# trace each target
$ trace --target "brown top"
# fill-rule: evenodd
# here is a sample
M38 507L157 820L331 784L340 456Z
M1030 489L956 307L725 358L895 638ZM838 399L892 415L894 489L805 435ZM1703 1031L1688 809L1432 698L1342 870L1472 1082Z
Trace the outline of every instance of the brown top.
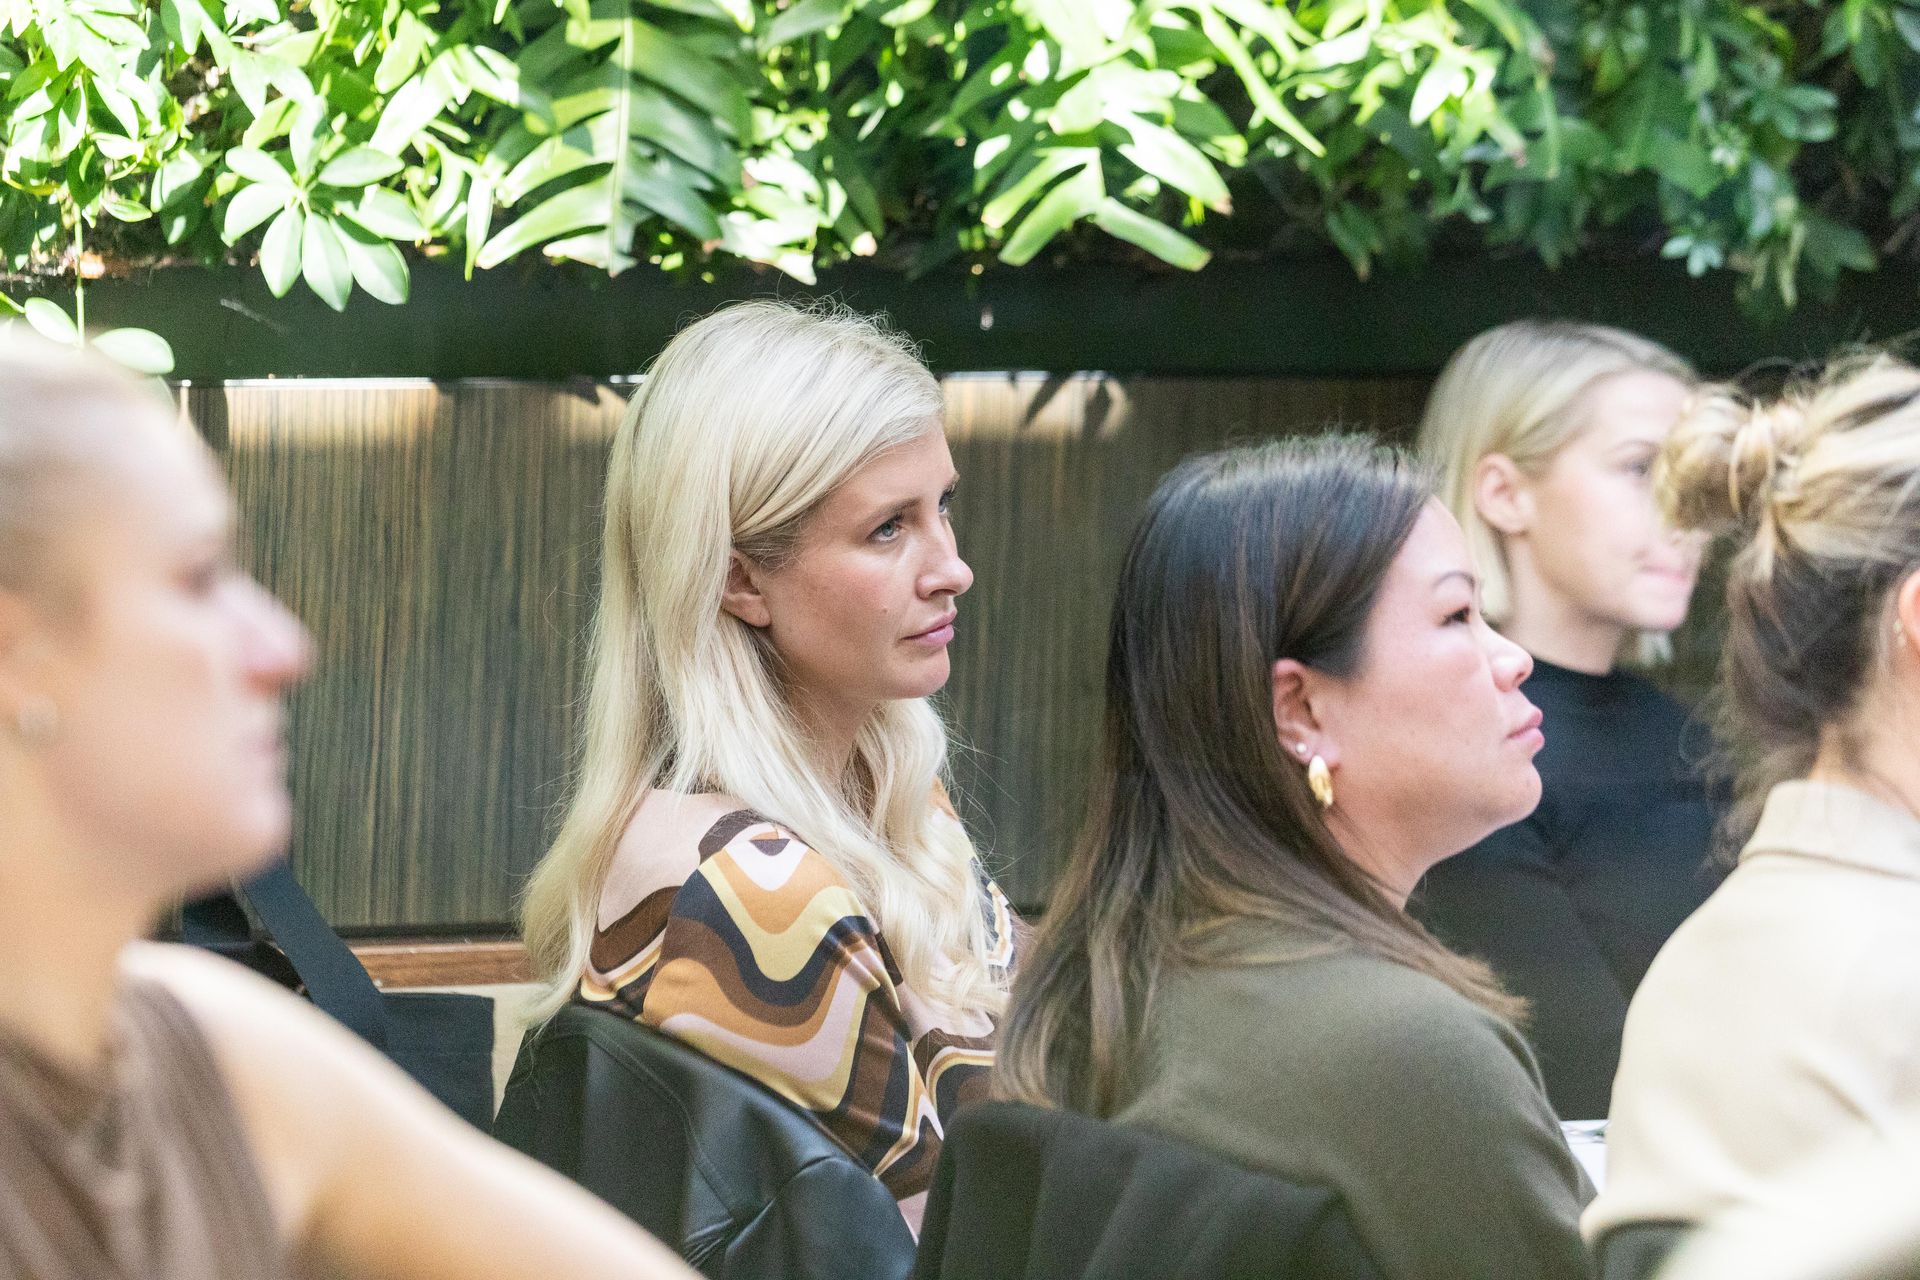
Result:
M81 1075L0 1031L0 1280L279 1280L289 1274L288 1258L234 1102L200 1030L175 996L150 981L127 982L117 1008L109 1066L97 1074Z

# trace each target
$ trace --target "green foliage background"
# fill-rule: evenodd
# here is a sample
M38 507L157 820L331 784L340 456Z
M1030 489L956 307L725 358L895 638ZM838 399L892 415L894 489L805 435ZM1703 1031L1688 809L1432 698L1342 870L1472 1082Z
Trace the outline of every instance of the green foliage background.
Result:
M338 309L356 289L389 303L406 298L413 255L454 255L471 272L535 252L617 273L642 262L695 273L730 255L809 280L817 265L869 254L909 272L957 259L1022 264L1042 254L1133 254L1192 270L1216 256L1341 252L1359 273L1447 248L1509 249L1556 262L1579 252L1661 253L1696 272L1739 271L1753 299L1791 306L1801 291L1909 254L1920 196L1920 2L1738 3L1733 0L1318 0L1288 5L1259 0L0 0L0 253L15 274L91 272L103 263L253 260L277 295L302 283Z

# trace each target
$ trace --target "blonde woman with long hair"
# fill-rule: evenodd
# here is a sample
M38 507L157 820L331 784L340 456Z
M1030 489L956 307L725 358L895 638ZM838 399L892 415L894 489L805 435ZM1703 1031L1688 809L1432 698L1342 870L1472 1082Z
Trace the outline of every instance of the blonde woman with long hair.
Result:
M1421 425L1420 447L1439 476L1439 494L1466 533L1481 575L1485 617L1534 658L1528 693L1544 712L1547 743L1538 760L1544 795L1537 811L1434 869L1410 903L1412 912L1453 948L1489 961L1507 987L1531 1005L1527 1027L1557 1112L1574 1121L1605 1118L1627 1005L1660 944L1704 898L1719 878L1707 860L1713 819L1686 710L1621 660L1659 661L1668 651L1667 635L1686 615L1699 561L1699 538L1674 532L1660 517L1651 491L1651 467L1695 381L1688 365L1662 346L1618 329L1567 321L1521 320L1484 332L1455 353L1435 385Z
M607 487L603 573L576 789L554 844L526 891L524 934L547 991L540 1016L571 1000L612 1009L677 1037L810 1111L885 1183L916 1230L947 1115L983 1090L1012 957L1012 916L948 805L941 781L947 737L928 698L946 683L959 599L973 578L957 551L948 511L957 479L943 431L941 390L905 340L853 314L759 301L728 307L682 330L650 368L615 439Z

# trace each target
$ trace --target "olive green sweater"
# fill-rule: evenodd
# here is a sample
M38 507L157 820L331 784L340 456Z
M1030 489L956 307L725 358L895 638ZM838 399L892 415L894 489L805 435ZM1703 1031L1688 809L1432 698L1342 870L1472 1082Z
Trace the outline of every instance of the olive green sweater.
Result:
M1530 1052L1516 1029L1431 978L1383 959L1304 940L1275 925L1236 924L1222 945L1263 961L1254 965L1178 969L1166 975L1149 1015L1144 1057L1118 1119L1194 1143L1248 1166L1341 1191L1361 1238L1391 1280L1575 1280L1588 1274L1576 1220L1593 1192L1563 1139Z

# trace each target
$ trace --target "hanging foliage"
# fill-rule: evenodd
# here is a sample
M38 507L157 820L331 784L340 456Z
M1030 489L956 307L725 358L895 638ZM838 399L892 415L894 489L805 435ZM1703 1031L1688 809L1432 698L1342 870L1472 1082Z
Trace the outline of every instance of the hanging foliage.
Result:
M412 258L452 253L472 272L533 252L618 272L642 263L697 273L724 256L766 264L806 281L820 264L868 255L913 272L953 259L1023 264L1043 255L1142 253L1193 270L1218 255L1342 253L1359 273L1447 248L1520 250L1552 263L1585 251L1625 251L1681 258L1691 272L1740 271L1751 297L1782 303L1907 251L1920 193L1920 3L1497 0L629 0L0 0L0 253L18 278L165 260L254 262L276 296L303 285L338 309L357 291L389 303L406 299Z

